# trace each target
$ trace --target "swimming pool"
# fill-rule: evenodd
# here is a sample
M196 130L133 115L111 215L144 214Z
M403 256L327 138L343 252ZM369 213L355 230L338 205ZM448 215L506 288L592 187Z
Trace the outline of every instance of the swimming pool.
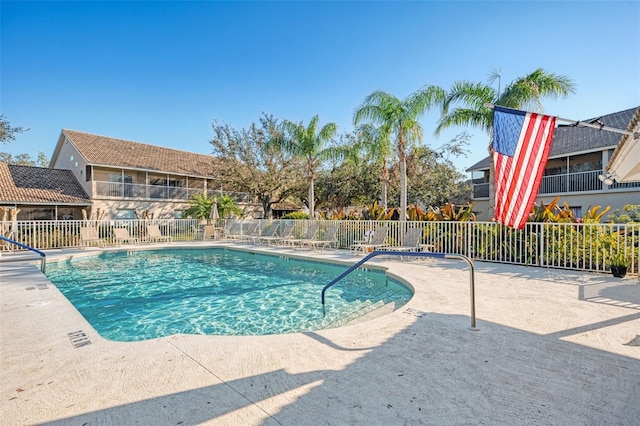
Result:
M396 308L406 303L412 296L412 291L400 283L387 277L383 271L357 270L331 288L327 294L327 314L323 317L320 296L321 288L345 270L346 266L220 248L192 249L172 249L113 252L52 263L47 266L47 276L98 332L103 338L119 341L139 341L176 334L241 335L262 335L309 331L340 326L382 305L393 302Z

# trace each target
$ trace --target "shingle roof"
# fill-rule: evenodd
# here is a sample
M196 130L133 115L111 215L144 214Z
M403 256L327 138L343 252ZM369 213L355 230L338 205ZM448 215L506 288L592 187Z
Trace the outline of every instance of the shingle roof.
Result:
M549 157L563 156L574 152L593 151L608 147L615 147L621 139L623 135L608 131L600 130L588 127L577 127L570 125L561 125L555 129L550 153ZM640 107L635 107L626 110L586 120L583 122L593 122L597 120L606 126L623 130L627 129L634 115ZM490 157L487 157L467 169L469 171L487 169L490 167Z
M91 205L89 197L70 170L64 170L14 165L9 165L5 163L0 163L0 203L52 204Z
M156 171L198 177L211 177L215 162L219 160L212 156L119 139L70 130L64 128L62 133L75 145L77 149L90 165L137 169L149 171Z

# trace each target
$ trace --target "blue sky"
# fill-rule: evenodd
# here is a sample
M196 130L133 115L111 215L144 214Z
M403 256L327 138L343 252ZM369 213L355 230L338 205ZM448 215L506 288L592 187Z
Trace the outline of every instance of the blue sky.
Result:
M263 111L281 119L307 122L318 113L321 125L335 121L342 133L352 130L353 112L373 90L385 90L402 99L423 86L432 84L447 88L456 80L486 81L491 70L500 68L505 84L538 68L572 77L577 87L576 94L565 100L546 100L545 112L569 119L587 119L640 105L640 1L627 2L613 1L551 2L533 1L311 2L199 2L28 2L1 1L0 110L13 125L31 128L0 150L36 156L42 150L50 157L62 128L70 129L209 154L213 119L240 129L257 120ZM474 128L469 157L454 161L461 170L486 157L487 136ZM432 133L439 113L434 110L423 119L424 143L438 148L464 129L454 129L435 139Z

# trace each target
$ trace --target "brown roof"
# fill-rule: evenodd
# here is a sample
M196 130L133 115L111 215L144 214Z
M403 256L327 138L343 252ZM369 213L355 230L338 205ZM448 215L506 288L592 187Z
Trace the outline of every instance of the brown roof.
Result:
M89 197L70 170L64 170L25 166L11 165L0 163L0 203L54 204L90 205Z
M94 165L136 169L169 173L199 177L211 177L216 157L147 144L64 129L62 133L75 145L77 149L90 165Z

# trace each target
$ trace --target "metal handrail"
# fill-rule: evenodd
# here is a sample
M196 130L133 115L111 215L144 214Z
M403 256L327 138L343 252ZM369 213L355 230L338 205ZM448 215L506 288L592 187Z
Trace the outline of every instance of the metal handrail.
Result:
M41 264L40 268L42 273L45 274L46 268L46 254L43 252L39 250L6 237L0 235L0 239L29 250L34 252L40 255L41 257Z
M475 302L475 281L474 266L472 260L466 256L457 254L452 254L428 252L385 251L374 251L349 268L329 283L322 288L321 297L323 315L326 315L325 310L325 296L326 290L358 268L363 264L372 258L379 255L405 256L439 258L444 259L457 259L465 261L469 265L470 271L470 294L471 316L471 323L470 330L477 331L476 323Z

